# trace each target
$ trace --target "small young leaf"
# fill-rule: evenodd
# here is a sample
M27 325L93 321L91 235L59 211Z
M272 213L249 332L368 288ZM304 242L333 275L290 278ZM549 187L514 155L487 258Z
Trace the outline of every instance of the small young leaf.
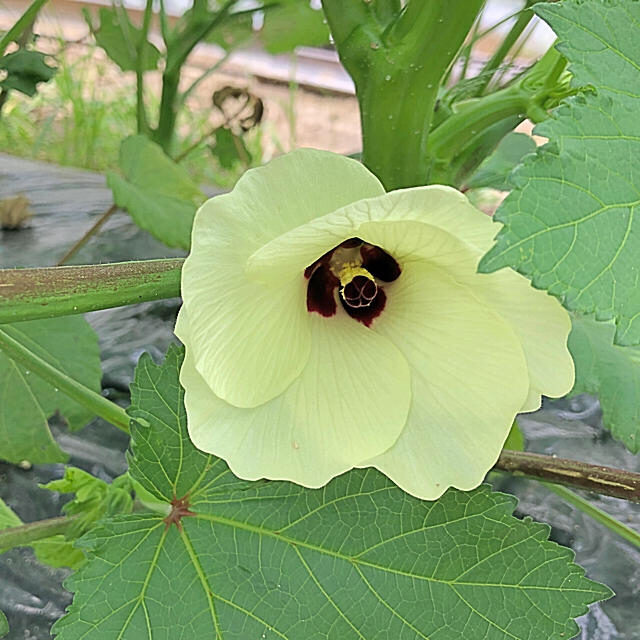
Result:
M524 156L535 151L536 147L535 140L526 134L513 132L504 137L495 150L493 154L486 158L467 182L468 188L484 188L488 187L505 191L511 189L509 177L513 170L522 160Z
M78 536L89 528L91 524L105 515L114 515L118 513L129 513L132 509L133 503L131 495L132 487L128 475L120 476L110 484L78 468L72 467L66 467L63 478L39 486L45 489L62 493L75 493L74 499L64 505L63 510L68 515L82 515L71 535Z
M125 177L109 172L107 176L107 182L112 191L116 204L128 211L137 225L150 232L161 241L171 247L189 248L192 224L196 209L205 199L204 195L187 174L185 170L166 156L160 147L141 134L126 138L122 143L120 149L120 168Z
M532 279L535 287L545 289L560 298L568 309L595 315L598 320L615 319L617 328L615 342L621 345L640 344L640 289L637 285L640 249L640 224L638 220L640 172L640 48L637 43L640 26L640 2L625 0L567 0L560 3L538 3L534 10L548 22L558 35L559 49L569 61L576 86L589 86L594 89L569 100L554 113L553 117L538 126L534 132L549 138L550 142L536 151L513 175L514 189L494 217L504 224L496 243L479 265L486 273L509 265Z
M516 500L483 487L469 493L451 490L435 502L423 502L406 495L376 470L356 470L338 477L322 489L311 490L285 482L245 482L234 477L223 461L195 450L189 441L178 376L183 352L173 347L160 367L144 356L137 370L133 390L131 475L150 493L171 503L170 514L137 514L105 520L78 542L91 558L65 585L76 593L67 615L53 626L59 640L77 640L90 634L105 639L163 637L322 639L474 638L567 640L579 630L573 618L586 612L588 603L611 596L610 590L585 578L583 570L571 562L572 552L548 541L549 527L511 516Z
M602 406L604 424L612 433L615 438L621 440L632 453L640 453L640 362L640 348L620 347L613 344L615 326L611 323L600 323L587 318L573 316L572 321L572 329L568 343L576 368L576 377L574 393L589 393L598 395Z
M58 411L65 417L71 429L82 428L94 415L37 376L11 360L0 350L0 418L0 458L15 463L26 459L34 463L63 461L67 458L52 438L47 419ZM87 322L79 315L3 325L3 330L22 343L39 356L94 391L101 392L101 370L97 336Z
M40 52L21 48L0 58L0 70L7 71L4 79L0 81L0 86L6 90L14 89L30 96L35 95L39 83L48 81L56 74L56 69L45 62L47 56Z
M92 30L97 44L104 49L108 56L124 71L136 71L140 61L138 50L140 40L142 36L141 30L132 24L126 11L122 8L117 9L101 8L99 12L100 26L96 29ZM159 50L150 41L145 41L142 54L144 61L142 67L143 71L153 70L157 68L160 56Z

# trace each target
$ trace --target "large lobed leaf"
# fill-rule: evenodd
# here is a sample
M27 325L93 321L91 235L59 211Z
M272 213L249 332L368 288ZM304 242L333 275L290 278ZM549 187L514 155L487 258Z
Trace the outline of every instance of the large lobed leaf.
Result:
M179 519L179 526L151 512L109 519L79 541L91 558L65 585L76 593L68 614L53 627L58 639L212 638L242 640L249 638L406 640L415 638L570 639L578 630L573 618L585 612L589 603L610 596L610 590L585 578L582 569L571 562L572 552L548 541L548 526L513 518L514 498L482 488L470 492L450 491L437 502L422 502L405 494L375 470L355 470L334 480L321 490L309 490L287 482L245 482L234 477L223 461L195 450L188 439L178 374L182 351L172 348L163 366L156 366L147 355L141 358L132 389L132 438L131 475L154 497L168 501L181 497L192 513Z
M628 449L634 453L640 452L640 366L640 348L628 347L620 347L613 344L615 329L612 323L599 323L587 318L574 317L568 344L576 365L576 380L573 392L584 392L599 395L603 413L603 421L614 437L622 441Z
M52 437L47 420L57 411L64 416L71 429L82 428L94 415L43 380L6 356L0 348L0 458L15 463L26 459L34 463L63 461L67 458ZM101 371L97 335L81 315L0 325L3 330L30 350L71 377L81 382L90 389L101 392Z
M119 162L123 177L111 172L107 176L107 182L113 193L115 203L128 211L137 225L150 232L169 247L190 248L191 229L196 209L205 199L204 195L187 174L185 170L166 156L160 147L141 134L126 138L121 144Z
M551 141L524 161L513 177L516 187L494 216L505 225L498 235L497 243L481 262L481 270L489 272L509 265L532 279L534 286L545 289L562 299L567 308L594 315L601 320L615 319L617 327L615 341L622 345L640 344L640 220L637 215L640 199L640 49L637 42L640 29L640 3L636 0L566 0L560 3L537 4L535 11L551 25L560 40L558 47L569 61L576 87L590 85L593 89L569 100L534 131Z

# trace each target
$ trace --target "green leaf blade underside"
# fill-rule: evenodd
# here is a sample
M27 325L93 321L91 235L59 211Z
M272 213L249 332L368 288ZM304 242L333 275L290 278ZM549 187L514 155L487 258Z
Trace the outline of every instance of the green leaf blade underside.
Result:
M55 74L57 70L46 63L47 54L22 48L0 58L0 70L6 71L6 75L0 82L0 87L6 90L14 89L30 96L36 95L38 83L47 83Z
M616 329L612 323L599 323L584 317L572 317L572 330L567 342L576 366L576 378L573 393L593 393L600 397L604 424L616 439L620 440L633 453L640 453L640 377L640 348L630 347L620 347L612 343Z
M512 176L515 188L496 213L496 219L505 225L498 235L496 244L482 260L480 269L487 273L509 265L533 280L534 285L559 297L567 308L595 316L599 320L616 320L616 344L631 345L640 343L640 221L638 214L640 199L640 51L637 34L640 29L640 2L629 0L567 0L561 3L536 5L536 12L549 23L559 37L559 48L569 61L576 86L590 86L594 88L566 101L551 118L537 127L535 132L551 141L528 157Z
M123 176L108 172L107 182L113 193L115 203L128 211L137 225L151 233L168 246L186 249L190 247L191 228L197 207L204 201L205 196L187 174L185 170L166 156L160 147L140 134L125 139L121 145L119 162Z
M292 0L287 0L275 3L265 11L264 24L259 33L260 40L267 51L272 54L291 52L298 46L319 46L327 45L330 41L329 29L322 10L312 8L309 3Z
M128 15L124 9L111 9L104 7L99 10L100 25L93 33L97 44L102 47L109 57L119 66L122 71L136 71L140 64L142 72L156 69L161 55L157 47L146 39L142 46L142 54L144 62L141 66L138 50L142 36L142 30L134 26L129 19Z
M497 639L571 638L578 630L573 618L587 611L587 604L612 595L607 588L586 579L581 568L572 563L573 552L547 541L548 526L513 518L514 498L482 488L468 493L452 490L436 502L422 502L406 495L376 470L356 470L335 479L322 489L311 490L286 482L247 482L234 477L223 461L192 451L181 411L173 425L168 422L181 398L177 375L183 352L173 347L161 367L144 357L137 371L133 395L131 476L154 495L173 495L174 486L186 491L193 515L181 517L181 527L165 524L161 514L136 514L108 519L79 541L91 558L65 585L76 593L68 614L53 627L58 640L86 638L165 639L201 637L234 640L256 638L321 640L326 638L387 640L476 638Z
M92 418L93 414L58 390L4 355L0 349L0 458L15 463L26 460L36 463L63 461L67 458L52 437L47 420L58 410L73 430L83 426ZM37 355L89 388L99 393L101 389L101 369L97 335L82 316L69 317L30 321L2 325L3 330L26 346Z

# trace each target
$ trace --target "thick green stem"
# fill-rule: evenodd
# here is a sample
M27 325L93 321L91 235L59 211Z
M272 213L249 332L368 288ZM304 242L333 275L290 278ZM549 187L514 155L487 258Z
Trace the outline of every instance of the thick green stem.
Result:
M47 362L29 349L11 335L11 326L0 326L0 348L9 358L23 366L91 411L117 427L128 433L129 429L129 419L124 409L83 385Z
M157 128L153 130L152 137L155 142L161 146L163 150L167 155L171 154L174 133L178 107L177 100L180 75L180 68L175 72L169 73L165 70L163 77L159 119Z
M437 95L442 79L458 53L485 0L467 0L463 2L410 0L399 17L388 25L380 24L370 5L359 0L324 0L323 5L341 60L355 82L360 107L363 142L363 161L389 190L428 183L431 163L427 155L427 141Z
M0 551L9 549L14 547L25 546L37 541L57 535L68 533L82 516L78 515L58 517L25 524L18 526L0 530Z
M575 493L564 487L544 482L542 484L548 489L579 509L586 514L601 524L636 546L640 548L640 532L637 532Z
M183 259L168 259L129 262L100 265L55 267L32 269L10 269L0 270L0 324L21 321L75 314L138 303L152 300L178 297L180 293L180 278Z
M146 54L145 56L148 35L153 11L153 0L147 0L144 13L142 28L137 46L136 57L136 106L137 128L138 133L147 134L149 130L148 120L145 102L144 75L146 67Z
M208 35L228 17L229 11L236 0L227 0L213 18L203 22L199 17L188 23L184 31L177 33L170 39L166 41L167 53L166 65L163 75L163 81L160 110L157 128L153 132L152 137L155 142L160 145L167 155L171 155L174 134L179 104L179 86L181 70L189 55L195 46Z
M376 0L372 4L373 11L379 23L383 25L388 24L396 18L400 13L402 9L402 4L401 0Z

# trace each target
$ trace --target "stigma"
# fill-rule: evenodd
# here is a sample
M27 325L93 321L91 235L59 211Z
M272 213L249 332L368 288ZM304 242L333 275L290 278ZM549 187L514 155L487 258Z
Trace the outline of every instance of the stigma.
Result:
M360 264L351 262L343 265L338 274L338 278L340 282L340 294L342 299L350 308L369 307L378 293L378 287L373 276L365 269Z
M369 327L375 318L379 317L385 307L387 299L383 286L396 280L401 275L401 268L397 261L381 248L367 243L358 238L350 238L326 253L305 269L304 275L307 280L307 310L329 318L338 312L337 290L340 305L349 316Z

